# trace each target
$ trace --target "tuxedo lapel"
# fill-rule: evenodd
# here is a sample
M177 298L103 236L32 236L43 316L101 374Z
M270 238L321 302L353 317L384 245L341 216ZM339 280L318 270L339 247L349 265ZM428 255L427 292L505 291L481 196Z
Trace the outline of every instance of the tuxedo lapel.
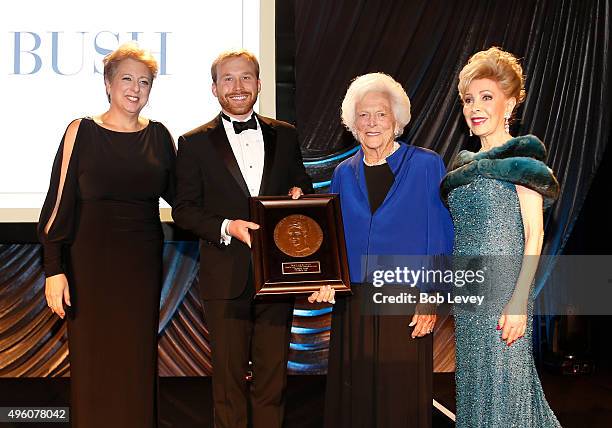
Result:
M214 146L224 163L226 167L246 196L250 196L247 185L241 172L231 147L224 128L221 122L221 117L219 116L216 120L217 122L215 127L210 131L210 138Z
M264 163L262 181L260 186L259 195L266 195L270 194L271 178L271 174L273 170L275 160L277 139L276 130L269 124L261 116L257 115L258 120L261 126L264 143Z

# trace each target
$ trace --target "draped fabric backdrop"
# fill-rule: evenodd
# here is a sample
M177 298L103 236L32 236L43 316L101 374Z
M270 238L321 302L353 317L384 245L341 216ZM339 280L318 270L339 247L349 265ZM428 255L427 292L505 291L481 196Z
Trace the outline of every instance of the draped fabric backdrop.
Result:
M0 377L30 377L65 376L69 374L68 347L65 322L49 311L44 296L44 274L42 268L41 247L37 244L16 244L12 245L0 245L0 347ZM164 280L160 305L159 372L161 376L195 376L210 375L212 371L208 333L203 319L198 290L198 268L199 254L197 241L182 242L166 242L164 249ZM326 357L330 318L329 307L299 303L295 307L290 347L289 366L290 373L324 373L326 369ZM134 308L134 316L138 316L139 308Z
M340 102L352 78L371 71L385 71L405 86L412 102L413 117L403 137L408 143L430 148L449 160L462 148L476 148L477 141L468 138L456 89L458 73L471 54L496 44L522 58L527 80L527 100L518 112L513 134L535 133L549 149L548 162L561 181L562 196L547 214L545 253L558 255L567 239L606 146L610 131L610 0L450 1L294 0L293 5L295 28L295 115L306 163L320 191L325 191L334 166L356 150L356 143L339 123ZM68 375L69 371L65 324L50 313L44 301L44 286L39 245L0 245L0 377ZM159 367L161 375L203 375L211 373L209 344L197 292L198 251L196 242L167 242L164 252L165 276L160 315ZM313 306L300 301L295 308L289 367L292 373L325 373L331 307ZM453 338L449 318L438 325L434 354L437 370L453 370ZM544 275L538 285L542 293L555 292L545 287Z
M333 167L356 151L356 143L340 123L340 105L350 81L358 75L379 71L389 74L404 86L412 102L412 119L402 138L409 143L437 151L448 163L461 149L478 149L478 138L469 138L457 90L458 74L471 55L490 46L498 46L521 58L526 78L527 99L517 113L517 119L511 131L513 135L534 134L543 140L548 150L547 164L553 169L561 184L561 197L546 215L544 254L559 254L568 238L603 154L610 135L610 0L539 0L514 1L460 0L396 1L346 0L296 0L295 4L296 84L296 113L298 130L307 162L320 190L325 192ZM454 370L451 320L447 319L438 324L434 351L436 370ZM542 275L536 286L545 299L555 291L544 286L547 273L552 266L541 266Z

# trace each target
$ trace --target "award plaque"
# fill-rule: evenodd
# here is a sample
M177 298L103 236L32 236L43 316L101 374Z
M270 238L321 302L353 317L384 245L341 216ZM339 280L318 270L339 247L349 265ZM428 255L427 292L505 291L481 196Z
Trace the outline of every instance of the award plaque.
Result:
M324 194L306 195L296 200L287 197L250 197L251 221L260 225L260 229L251 231L251 241L253 256L256 296L295 294L310 294L326 284L332 286L338 294L350 293L350 284L343 225L338 195Z

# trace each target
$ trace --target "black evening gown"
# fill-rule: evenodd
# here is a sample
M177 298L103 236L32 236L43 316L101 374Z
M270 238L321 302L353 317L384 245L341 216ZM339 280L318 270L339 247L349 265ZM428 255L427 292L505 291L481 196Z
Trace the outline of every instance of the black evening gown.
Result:
M50 187L41 214L38 232L44 247L45 276L66 273L69 283L72 307L67 310L71 385L71 426L82 428L155 427L157 423L157 339L160 297L162 281L162 255L163 237L159 215L159 197L173 203L175 151L171 135L161 123L152 121L139 132L118 132L102 128L90 118L81 120L65 178L59 208L48 234L43 231L52 214L59 189L64 141L60 147L53 166Z
M364 315L365 300L371 299L370 285L352 284L352 296L338 297L333 309L329 352L324 423L325 428L394 428L431 427L433 348L431 334L419 339L410 339L412 315ZM369 203L372 213L381 205L393 183L393 175L387 164L364 167ZM391 235L388 239L397 239Z

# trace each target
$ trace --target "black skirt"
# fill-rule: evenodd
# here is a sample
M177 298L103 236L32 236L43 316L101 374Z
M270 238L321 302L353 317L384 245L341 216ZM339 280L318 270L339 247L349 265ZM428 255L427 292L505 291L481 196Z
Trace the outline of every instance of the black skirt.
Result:
M410 335L413 329L409 325L413 316L387 315L363 315L362 300L370 297L371 293L366 292L366 285L353 284L353 296L338 298L333 310L328 369L325 412L325 428L373 428L431 427L432 396L433 343L431 334L422 338L412 339Z

